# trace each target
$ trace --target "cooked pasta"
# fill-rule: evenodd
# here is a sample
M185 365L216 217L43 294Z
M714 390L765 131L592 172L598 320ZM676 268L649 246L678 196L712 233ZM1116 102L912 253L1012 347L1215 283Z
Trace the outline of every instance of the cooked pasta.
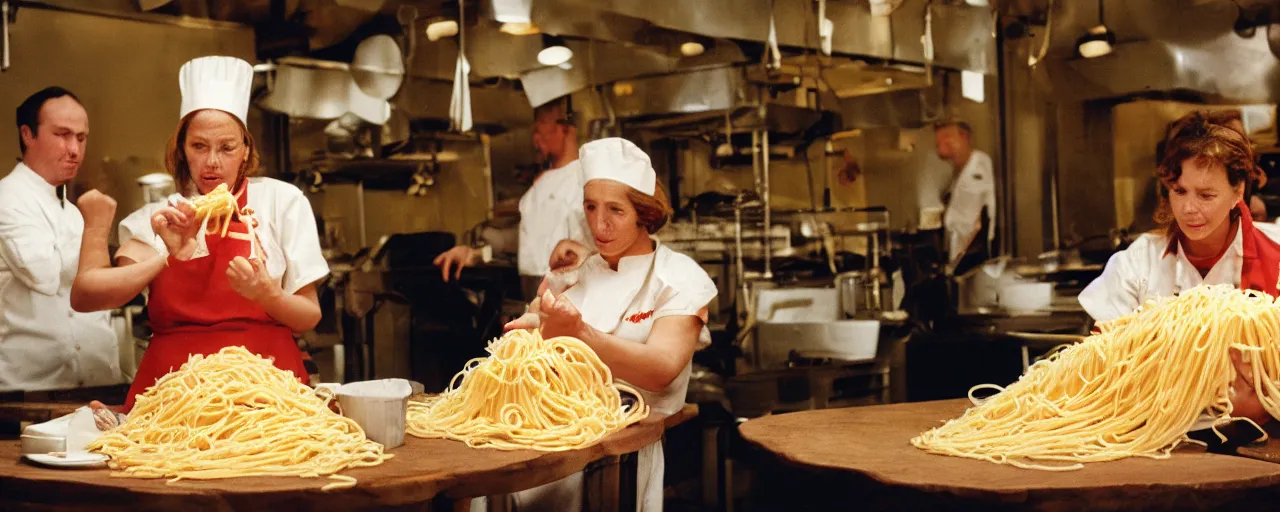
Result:
M322 398L287 371L276 368L269 361L235 345L207 357L194 354L179 370L169 373L136 399L135 406L124 424L103 434L86 449L111 456L109 464L117 476L144 478L170 478L169 482L259 476L329 477L331 481L322 490L353 487L356 480L336 473L349 468L376 466L393 456L383 453L383 446L367 439L359 424L328 409L328 399Z
M587 345L578 339L567 337L543 339L537 331L515 330L492 342L487 349L491 356L470 360L444 393L420 402L410 402L406 432L418 437L455 439L475 448L528 449L547 451L564 451L588 446L605 436L647 417L649 409L638 392L614 382L610 370ZM634 405L623 405L620 391L628 391L640 400Z
M259 251L260 242L257 237L257 223L251 208L239 208L237 197L229 192L228 186L224 182L208 193L194 199L192 203L196 210L196 219L203 224L204 233L211 233L218 232L223 237L230 236L234 238L252 242L250 248L250 259L265 257L265 253ZM246 233L229 232L229 228L233 220L237 220L246 225Z
M196 210L196 218L202 222L206 223L206 233L219 232L225 237L229 226L233 218L238 213L237 200L229 191L227 186L224 182L208 193L196 198L192 201Z
M1214 428L1232 420L1231 389L1237 374L1228 350L1237 348L1253 366L1252 384L1265 410L1273 416L1280 416L1280 306L1267 294L1220 285L1194 288L1174 297L1150 301L1134 314L1100 325L1100 333L1031 366L1021 379L967 410L964 414L911 440L913 445L930 452L1036 469L1059 470L1079 469L1085 463L1133 457L1168 458L1199 419L1211 420Z

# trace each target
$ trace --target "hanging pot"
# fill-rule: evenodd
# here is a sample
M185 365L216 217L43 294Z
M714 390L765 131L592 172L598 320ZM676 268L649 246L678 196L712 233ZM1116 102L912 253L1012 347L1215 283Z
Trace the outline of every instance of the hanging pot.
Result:
M275 77L270 91L257 102L262 109L298 118L329 120L338 118L348 112L353 80L347 63L296 57L286 57L278 60L274 66Z

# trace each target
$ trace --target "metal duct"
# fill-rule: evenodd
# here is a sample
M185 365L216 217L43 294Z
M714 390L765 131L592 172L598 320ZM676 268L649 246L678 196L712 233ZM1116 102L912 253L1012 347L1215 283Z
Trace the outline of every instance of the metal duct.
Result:
M838 107L844 130L885 127L920 128L935 120L941 107L941 95L937 93L937 88L897 91L880 94L853 97L839 100Z
M736 107L753 104L746 98L752 98L742 68L728 67L618 82L612 88L606 88L610 103L619 118L701 113L727 110Z
M1212 101L1227 103L1273 103L1280 100L1280 63L1267 45L1267 28L1257 29L1252 35L1240 36L1233 29L1238 10L1232 3L1197 0L1134 0L1106 3L1105 22L1120 40L1110 55L1091 59L1073 57L1074 43L1087 27L1097 24L1097 7L1083 8L1080 2L1068 3L1054 14L1050 55L1057 55L1046 62L1055 94L1068 99L1083 100L1118 97L1157 92L1194 92Z
M509 87L476 87L471 88L474 130L481 132L494 132L503 131L514 126L531 125L533 117L532 109L521 92ZM403 108L409 118L416 121L428 120L449 121L449 106L448 99L452 93L452 83L448 82L412 77L406 81L397 97L392 100L397 107Z
M837 53L925 64L923 36L926 7L933 15L935 55L933 65L995 74L994 22L989 9L964 5L945 5L927 0L906 0L888 17L873 17L865 2L832 2L827 5L827 16L836 27L831 47ZM645 0L540 0L534 3L533 21L546 31L564 35L587 37L602 30L593 17L600 11L642 20L662 28L717 38L765 42L768 36L771 0ZM817 50L819 44L815 28L816 6L811 0L776 0L774 14L780 45Z

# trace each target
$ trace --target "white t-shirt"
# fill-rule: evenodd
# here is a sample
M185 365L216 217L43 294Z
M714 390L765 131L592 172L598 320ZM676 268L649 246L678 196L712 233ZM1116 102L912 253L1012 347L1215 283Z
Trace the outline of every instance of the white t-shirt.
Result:
M580 161L576 160L563 167L546 171L540 175L522 197L519 204L520 213L518 263L519 274L525 276L542 277L550 271L550 259L552 251L559 242L566 239L575 240L591 248L595 248L594 239L587 225L583 207L583 172Z
M944 226L946 230L948 241L949 261L955 261L967 248L965 242L977 231L982 211L986 208L989 220L988 233L988 241L974 241L980 243L988 243L994 238L996 212L994 175L993 166L990 156L979 150L974 150L965 166L956 177L950 190L950 199L944 215Z
M0 181L0 391L34 391L120 384L123 380L119 365L119 347L116 334L110 327L110 312L77 313L70 307L70 290L77 273L84 225L82 214L74 204L60 201L53 186L24 164L19 163L11 173Z
M248 207L252 209L258 222L257 233L265 251L268 274L280 284L285 293L293 294L307 285L320 280L329 275L329 267L322 253L316 221L309 201L296 186L271 178L255 177L247 180ZM132 239L143 242L163 255L168 255L167 248L151 226L151 218L157 210L166 204L163 200L145 206L127 216L119 225L119 241L123 242ZM208 255L203 228L197 236L197 248L194 258Z

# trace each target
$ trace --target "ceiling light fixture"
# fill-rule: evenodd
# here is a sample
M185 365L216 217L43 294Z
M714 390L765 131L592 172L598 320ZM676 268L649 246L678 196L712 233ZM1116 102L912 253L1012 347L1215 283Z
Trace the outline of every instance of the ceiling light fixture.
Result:
M540 33L540 28L529 22L508 22L501 25L499 30L504 33L517 36L534 35Z
M426 28L426 35L429 41L434 42L444 38L452 37L457 35L459 30L458 22L454 19L442 18L431 21Z
M705 46L701 43L697 41L689 41L680 45L680 52L685 57L693 57L701 55L705 52Z
M1086 34L1077 40L1077 51L1080 57L1087 58L1094 58L1104 56L1112 53L1115 42L1115 34L1108 30L1104 21L1104 11L1103 0L1098 1L1098 16L1099 22L1097 26L1090 28Z
M545 66L559 66L569 61L573 56L573 51L567 47L564 38L556 36L543 35L543 49L537 54L537 59L539 63Z

